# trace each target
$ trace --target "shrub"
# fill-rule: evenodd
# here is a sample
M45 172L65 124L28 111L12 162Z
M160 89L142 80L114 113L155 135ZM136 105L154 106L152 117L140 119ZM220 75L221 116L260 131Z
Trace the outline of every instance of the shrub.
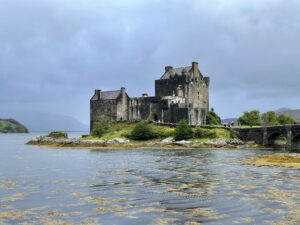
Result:
M210 108L212 109L208 112L207 111L206 118L206 125L221 125L221 119L215 111L214 113L214 108Z
M249 112L244 112L244 114L240 117L239 117L238 121L240 125L247 125L253 127L251 126L256 126L260 125L260 115L258 110L253 110Z
M137 140L147 140L155 138L157 135L153 130L150 124L146 121L142 121L138 123L137 123L131 132L129 136L130 139Z
M287 141L287 138L282 134L278 135L275 139L275 140L280 141Z
M68 134L66 132L60 131L53 131L49 133L48 136L54 138L68 138Z
M153 133L154 131L155 137L162 138L169 137L174 135L174 129L169 127L160 126L156 125L151 125L152 129Z
M283 125L288 124L294 124L295 122L294 118L290 116L282 114L283 115L279 115L277 119L279 124Z
M273 111L269 111L267 112L262 114L261 117L262 121L264 125L276 125L278 124L277 117L276 113Z
M104 134L109 132L111 127L111 122L109 118L105 116L100 116L95 123L93 128L92 131L92 135L98 137L102 137Z
M215 130L204 129L202 128L198 128L196 129L195 129L194 133L194 137L197 138L210 138L210 139L218 137L217 136L217 134Z
M191 128L188 124L186 120L184 119L182 119L176 127L175 131L174 132L174 139L177 140L182 140L189 139L193 137L193 132Z
M230 130L230 138L237 138L238 136L238 132L234 130Z

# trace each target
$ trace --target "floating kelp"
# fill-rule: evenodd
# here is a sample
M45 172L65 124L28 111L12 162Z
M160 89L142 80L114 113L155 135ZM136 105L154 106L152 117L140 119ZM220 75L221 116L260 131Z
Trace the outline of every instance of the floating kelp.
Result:
M258 166L278 166L282 167L295 168L300 169L300 156L291 155L287 154L270 154L266 155L257 155L253 157L248 158L244 160L243 161L244 164L246 164Z
M205 217L212 220L217 219L219 219L220 218L217 213L212 210L213 209L205 208L197 208L190 210L191 215L195 217L200 217L198 216Z
M183 224L185 225L201 225L201 223L196 221L188 221Z
M28 219L28 215L29 215L33 214L29 211L17 211L14 210L10 211L0 212L0 220L24 220Z
M14 202L16 201L25 199L25 196L26 198L29 194L30 193L26 193L22 192L24 193L17 193L12 195L8 197L3 198L1 201L2 202Z
M121 202L125 202L127 200L124 198L112 198L98 197L94 197L88 196L90 197L81 198L80 201L83 202L90 203L94 203L100 205L115 203Z
M81 196L83 194L80 192L74 192L70 194L73 196Z
M173 218L158 218L160 219L156 219L154 222L154 224L159 225L171 224L175 222L177 219Z
M98 207L100 208L96 208L97 215L98 214L104 214L109 213L112 211L108 208L104 207Z
M16 187L17 185L18 184L14 181L10 180L0 180L0 188L5 189L11 189Z

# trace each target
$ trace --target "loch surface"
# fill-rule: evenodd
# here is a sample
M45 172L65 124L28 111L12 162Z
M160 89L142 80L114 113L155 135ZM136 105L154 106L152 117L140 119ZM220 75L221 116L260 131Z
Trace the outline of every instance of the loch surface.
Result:
M270 154L270 151L262 150L122 150L95 150L63 149L24 145L29 139L40 134L2 134L0 138L0 224L123 224L128 225L139 224L183 224L187 225L208 224L300 224L300 172L296 169L273 167L258 167L242 164L242 159L259 154Z

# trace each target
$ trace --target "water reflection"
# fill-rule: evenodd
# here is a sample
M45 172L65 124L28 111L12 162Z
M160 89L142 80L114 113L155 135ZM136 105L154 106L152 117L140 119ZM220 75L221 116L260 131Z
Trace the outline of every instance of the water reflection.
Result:
M257 154L265 154L270 152L260 151L236 150L136 150L115 150L99 151L51 149L22 145L30 137L30 135L0 135L1 148L0 169L0 224L9 224L13 223L24 224L183 224L187 225L208 224L299 224L300 216L298 212L300 200L300 175L298 170L283 168L256 167L242 164L240 159Z

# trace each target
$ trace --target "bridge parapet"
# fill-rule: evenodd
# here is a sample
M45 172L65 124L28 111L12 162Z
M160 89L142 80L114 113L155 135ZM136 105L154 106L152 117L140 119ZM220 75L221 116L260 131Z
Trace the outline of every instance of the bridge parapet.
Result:
M286 142L285 147L289 149L300 149L300 125L282 125L280 126L270 126L251 128L234 128L234 130L238 131L239 135L239 138L244 141L253 141L257 144L265 146L272 146L274 145L276 140L279 136L283 136L286 138Z

